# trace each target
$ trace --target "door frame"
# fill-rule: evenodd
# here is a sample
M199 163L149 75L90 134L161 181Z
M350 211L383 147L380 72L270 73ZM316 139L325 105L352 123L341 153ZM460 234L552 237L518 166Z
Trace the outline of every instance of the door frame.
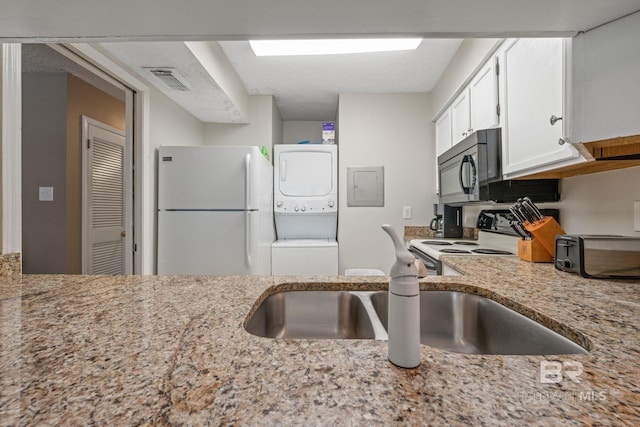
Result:
M22 138L21 124L22 120L22 114L21 43L0 43L0 65L2 69L0 73L0 120L1 136L0 134L1 164L2 175L0 182L2 186L1 197L1 208L2 227L0 231L1 242L0 255L16 253L21 254L22 250L22 166L21 156Z
M118 129L84 115L82 115L82 128L81 135L82 157L82 240L81 248L82 264L82 274L89 274L89 255L91 250L89 239L90 208L88 164L89 154L88 142L89 138L89 126L94 126L125 137L123 182L124 181L124 226L125 232L124 249L124 274L132 274L133 270L133 262L135 254L132 237L133 233L133 217L131 209L133 205L133 190L132 183L133 171L132 150L128 149L126 142L126 133Z
M153 155L150 145L149 130L150 88L141 80L91 45L84 43L72 43L67 45L47 44L52 48L118 86L126 89L126 129L127 149L132 152L134 166L133 173L133 233L132 237L134 250L133 274L154 274L154 200L152 176L153 166ZM2 50L2 187L2 253L22 253L21 155L21 108L21 43L0 43Z

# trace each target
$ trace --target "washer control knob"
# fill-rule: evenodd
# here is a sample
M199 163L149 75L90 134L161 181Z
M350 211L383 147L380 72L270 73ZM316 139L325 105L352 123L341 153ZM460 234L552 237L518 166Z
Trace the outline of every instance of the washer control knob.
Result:
M300 206L295 206L294 209L295 212L298 212L300 208L298 207Z
M334 207L335 204L334 201L333 202L332 200L328 202L328 205L330 208Z
M300 208L302 212L305 212L306 210L306 206L303 206Z
M283 203L282 201L277 201L276 206L278 207L282 207Z

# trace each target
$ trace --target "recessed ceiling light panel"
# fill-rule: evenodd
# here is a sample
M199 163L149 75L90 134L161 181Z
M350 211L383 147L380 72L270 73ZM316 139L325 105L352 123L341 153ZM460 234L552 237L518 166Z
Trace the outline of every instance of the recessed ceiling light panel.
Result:
M422 40L421 38L391 38L389 39L339 39L309 40L268 40L250 41L250 44L256 56L280 56L346 54L380 52L407 50L414 50L419 46Z

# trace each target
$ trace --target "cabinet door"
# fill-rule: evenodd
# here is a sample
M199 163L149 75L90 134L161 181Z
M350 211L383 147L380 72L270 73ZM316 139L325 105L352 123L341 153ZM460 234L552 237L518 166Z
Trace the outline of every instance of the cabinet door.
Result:
M499 126L498 105L498 90L496 68L496 58L492 58L483 66L469 84L470 110L471 120L470 131L492 128Z
M578 156L577 151L569 144L560 145L558 141L563 135L563 122L549 123L552 115L563 117L563 93L564 59L563 38L536 38L534 39L517 39L507 46L503 54L504 68L500 71L504 74L505 110L503 134L503 172L508 178L525 171L527 173L540 170L540 167L554 164Z
M438 162L438 157L447 150L452 147L451 116L451 107L449 107L439 116L435 123L436 131L436 155L434 160L435 182L435 190L436 194L439 194L439 185Z
M436 156L439 156L452 146L451 118L451 108L449 108L443 112L441 116L437 119L435 124L436 128Z
M469 91L468 86L453 102L451 106L452 136L452 141L453 145L465 138L468 135L471 128L470 121L470 114Z

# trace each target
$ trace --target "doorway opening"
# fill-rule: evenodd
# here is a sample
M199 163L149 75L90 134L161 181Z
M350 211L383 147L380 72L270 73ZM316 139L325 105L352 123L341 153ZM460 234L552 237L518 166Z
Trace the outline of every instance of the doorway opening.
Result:
M23 44L22 50L22 267L25 274L90 274L94 273L131 274L135 263L133 247L133 154L132 139L124 136L131 132L132 110L127 105L134 95L131 90L103 73L62 46L38 44ZM107 184L93 186L94 194L90 198L83 190L88 184L82 173L92 156L84 156L87 137L83 135L85 116L94 119L118 134L122 142L121 166ZM122 223L119 233L123 259L110 263L110 269L88 270L84 261L91 250L83 247L83 232L87 227L83 212L90 210L92 200L100 200L101 215L121 209ZM122 190L121 200L112 199L110 192L121 184ZM92 239L105 234L107 230L94 230ZM112 252L102 257L119 256Z

